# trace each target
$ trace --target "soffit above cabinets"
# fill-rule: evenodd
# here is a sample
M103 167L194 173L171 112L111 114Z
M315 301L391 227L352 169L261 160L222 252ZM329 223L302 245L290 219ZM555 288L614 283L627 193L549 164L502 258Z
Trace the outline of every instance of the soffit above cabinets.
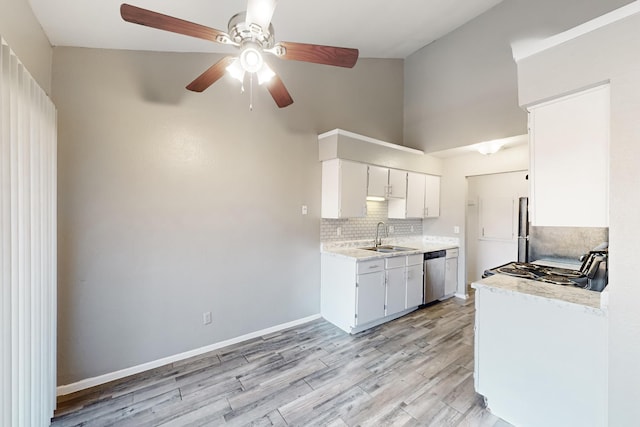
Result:
M337 158L391 168L437 175L442 175L442 161L415 149L379 140L340 129L335 129L318 136L319 148L319 160L323 161Z
M633 15L640 13L640 1L635 1L573 28L548 38L531 40L525 40L512 43L512 55L515 61L518 62L531 56L549 49L616 22Z

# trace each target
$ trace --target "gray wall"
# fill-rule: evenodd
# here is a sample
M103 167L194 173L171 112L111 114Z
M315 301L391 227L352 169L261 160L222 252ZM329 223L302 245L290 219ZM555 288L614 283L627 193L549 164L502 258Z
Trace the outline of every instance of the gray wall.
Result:
M27 0L0 0L0 35L4 38L15 53L44 91L50 95L51 91L51 72L52 48L40 25L36 19Z
M248 93L240 94L239 83L224 79L200 95L186 91L183 87L218 58L214 55L136 52L56 47L53 64L53 92L59 115L59 385L65 384L162 358L319 313L320 179L317 134L337 127L384 140L402 140L402 105L403 63L399 60L361 60L353 70L300 63L275 61L273 66L281 75L296 103L279 111L264 88L256 87L253 112L248 109ZM213 311L213 325L202 326L202 312ZM300 214L303 203L310 207L307 217Z
M640 407L637 400L640 390L640 288L638 284L638 244L640 237L638 222L640 215L640 169L637 164L640 157L640 83L640 57L637 50L640 45L640 14L619 22L523 60L518 65L520 103L525 105L610 79L611 109L610 170L609 287L609 401L609 426L635 425L640 417Z
M573 27L586 21L630 2L630 0L506 0L455 31L418 51L406 59L405 68L404 139L405 145L431 152L526 133L526 114L517 104L517 73L510 46L512 42L533 38L544 38Z

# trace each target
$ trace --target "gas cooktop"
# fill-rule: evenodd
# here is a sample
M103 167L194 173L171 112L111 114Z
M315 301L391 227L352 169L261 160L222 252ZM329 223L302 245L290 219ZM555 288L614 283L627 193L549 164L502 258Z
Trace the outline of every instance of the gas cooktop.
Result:
M501 266L487 270L483 273L483 278L496 274L503 274L515 277L523 278L536 281L561 285L572 285L585 288L588 282L587 276L576 270L552 267L528 263L511 262Z

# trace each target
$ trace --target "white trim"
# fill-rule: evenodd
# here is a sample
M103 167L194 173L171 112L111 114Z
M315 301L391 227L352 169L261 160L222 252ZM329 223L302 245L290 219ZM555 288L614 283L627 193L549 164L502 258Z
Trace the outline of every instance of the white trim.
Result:
M466 300L470 297L469 296L468 294L464 294L456 293L454 296L454 297L459 298L465 300Z
M330 136L341 135L364 141L370 143L383 146L390 148L415 154L424 155L423 151L400 145L379 140L369 137L351 132L340 129L335 129L318 135L318 139L322 139Z
M225 347L255 338L307 323L321 318L321 314L317 314L311 316L261 330L192 350L178 354L117 371L86 379L67 385L58 386L56 390L58 396L65 395L112 381L159 367L171 363L183 360Z
M576 38L636 14L640 13L640 0L635 1L594 19L571 29L542 40L531 41L530 43L523 44L512 43L512 53L513 57L516 62L528 57Z

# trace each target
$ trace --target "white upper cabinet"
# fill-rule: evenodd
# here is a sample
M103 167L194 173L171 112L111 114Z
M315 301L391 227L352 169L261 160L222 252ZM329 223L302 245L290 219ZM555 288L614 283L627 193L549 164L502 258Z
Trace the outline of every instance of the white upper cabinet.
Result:
M424 212L424 218L428 218L439 217L440 213L440 184L441 178L438 176L430 175L426 175L425 178Z
M530 157L530 169L531 225L538 226L608 227L609 221L609 138L610 118L609 85L604 85L531 107L529 109Z
M322 161L322 199L321 214L322 218L341 218L362 217L366 216L367 176L367 165L338 159Z
M407 172L402 170L390 169L389 174L387 197L390 198L405 198L407 193Z
M409 172L407 180L406 216L408 218L419 218L423 217L425 198L424 200L425 192L425 176L421 174Z
M426 218L439 216L440 180L439 176L426 175L418 173L408 172L407 177L406 198L396 200L390 199L388 203L388 214L389 218L401 219L408 218Z
M403 219L406 218L422 218L424 211L424 186L425 184L424 175L420 173L409 172L405 172L407 176L407 180L406 197L402 199L389 199L389 210L388 214L389 218Z
M376 197L387 198L387 193L389 177L389 169L387 168L377 166L369 165L368 168L368 187L367 196Z

